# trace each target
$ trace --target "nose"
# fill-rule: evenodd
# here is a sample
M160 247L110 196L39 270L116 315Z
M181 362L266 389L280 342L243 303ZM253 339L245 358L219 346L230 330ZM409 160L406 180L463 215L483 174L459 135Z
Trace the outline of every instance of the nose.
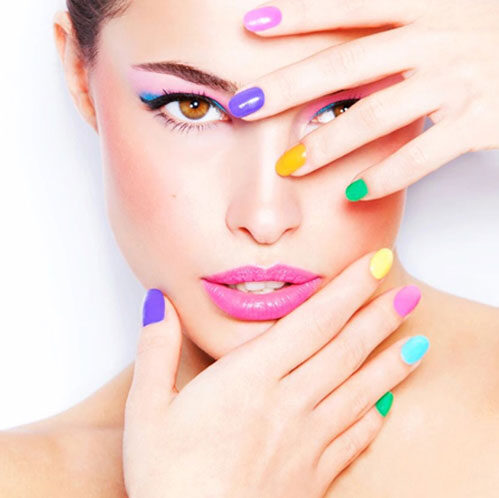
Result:
M248 123L232 157L233 167L230 168L232 186L226 216L226 224L236 237L250 237L254 243L270 245L276 243L287 233L295 230L300 226L302 214L298 194L298 179L290 177L281 177L275 170L275 163L282 153L295 143L290 143L291 132L286 131L290 126L289 121L278 120L274 117Z

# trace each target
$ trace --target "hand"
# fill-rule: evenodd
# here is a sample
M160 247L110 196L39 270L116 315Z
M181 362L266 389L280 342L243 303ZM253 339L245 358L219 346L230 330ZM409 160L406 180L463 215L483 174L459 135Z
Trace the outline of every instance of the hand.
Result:
M181 327L174 307L159 289L149 291L131 386L126 404L123 443L123 461L126 490L130 498L184 497L251 498L321 498L333 480L378 434L392 398L388 390L400 382L419 365L428 343L424 336L416 336L403 346L407 338L396 342L362 365L373 349L396 329L420 299L419 289L413 286L387 291L358 309L372 295L391 264L392 252L384 249L361 257L295 310L278 321L264 333L238 347L216 361L194 378L179 392L175 387L181 341ZM151 306L158 306L151 320Z
M406 0L310 0L290 1L276 0L259 13L257 9L247 12L244 18L246 27L261 37L276 36L342 28L388 26L392 28L332 47L259 78L239 91L229 102L231 114L249 120L264 118L322 95L378 80L387 75L399 75L398 83L373 93L353 105L348 111L310 133L278 161L276 171L283 175L303 176L367 143L428 115L434 125L399 149L389 157L359 173L345 191L351 201L376 199L402 189L461 154L471 151L499 148L499 2L495 0Z

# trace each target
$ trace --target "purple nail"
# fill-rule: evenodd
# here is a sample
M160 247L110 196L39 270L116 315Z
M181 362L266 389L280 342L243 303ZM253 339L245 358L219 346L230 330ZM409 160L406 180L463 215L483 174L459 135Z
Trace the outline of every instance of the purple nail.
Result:
M146 296L143 306L143 317L142 321L144 326L148 325L152 323L158 322L163 320L165 316L165 304L164 297L162 293L159 289L149 289Z
M272 6L267 6L260 8L254 9L247 12L244 17L244 24L247 29L251 31L261 31L276 26L281 22L282 14L279 8Z
M265 97L261 88L257 87L252 87L235 94L228 103L231 114L236 117L244 117L258 110L264 105Z
M400 316L404 317L412 311L416 306L419 302L421 297L421 291L417 286L413 285L409 285L404 287L398 292L394 298L393 304L395 309Z

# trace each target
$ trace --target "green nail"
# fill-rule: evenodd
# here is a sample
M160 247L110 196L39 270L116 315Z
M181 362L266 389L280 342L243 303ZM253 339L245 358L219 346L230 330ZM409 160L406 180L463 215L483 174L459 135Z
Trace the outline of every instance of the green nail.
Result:
M348 200L352 201L356 201L364 197L368 193L368 189L366 184L363 179L359 179L350 184L346 189L345 193Z
M376 407L381 415L384 417L389 411L392 405L393 401L393 393L389 391L383 395L376 403Z

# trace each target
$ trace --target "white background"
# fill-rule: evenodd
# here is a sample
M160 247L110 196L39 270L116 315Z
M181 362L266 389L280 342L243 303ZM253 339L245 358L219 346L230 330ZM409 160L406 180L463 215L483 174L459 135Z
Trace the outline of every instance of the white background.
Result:
M1 93L1 136L0 225L3 233L0 248L0 274L2 279L0 345L0 430L52 415L80 401L133 361L145 289L138 283L116 245L106 215L101 174L100 153L96 134L82 119L71 101L54 44L52 32L53 13L65 4L60 0L8 2L8 11L1 16L0 53L2 62ZM486 151L462 156L409 188L406 214L397 245L403 263L410 273L436 287L461 296L499 306L499 151Z

